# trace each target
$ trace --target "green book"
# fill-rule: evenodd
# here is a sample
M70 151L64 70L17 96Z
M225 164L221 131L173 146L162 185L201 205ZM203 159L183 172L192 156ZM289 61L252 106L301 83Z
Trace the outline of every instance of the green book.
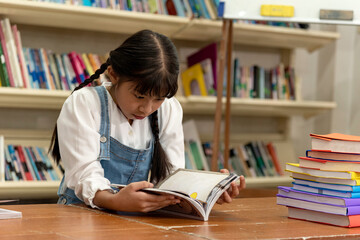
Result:
M1 86L10 86L9 77L7 72L5 60L4 54L1 43L0 45L0 72Z

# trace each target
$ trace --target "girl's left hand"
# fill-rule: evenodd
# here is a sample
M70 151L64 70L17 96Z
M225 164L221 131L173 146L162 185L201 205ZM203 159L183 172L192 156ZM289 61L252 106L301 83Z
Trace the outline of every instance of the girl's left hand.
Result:
M244 176L241 175L239 181L240 179L240 183L238 186L235 181L231 183L231 184L228 190L224 192L221 196L217 201L218 204L229 203L231 203L233 198L234 198L239 195L240 190L244 189L246 187L245 180ZM221 169L220 172L223 173L228 173L230 172L226 169Z

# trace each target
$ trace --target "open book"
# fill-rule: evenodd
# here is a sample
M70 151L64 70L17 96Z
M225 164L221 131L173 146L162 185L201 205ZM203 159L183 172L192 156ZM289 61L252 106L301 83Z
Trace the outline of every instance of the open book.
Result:
M165 212L181 216L207 221L212 208L218 199L222 194L225 191L230 187L230 183L240 178L235 173L227 174L216 172L193 170L183 169L179 169L170 175L165 179L152 188L144 188L142 191L155 194L170 194L179 197L182 201L178 204L168 206L157 211ZM111 184L112 187L119 189L123 188L127 185Z

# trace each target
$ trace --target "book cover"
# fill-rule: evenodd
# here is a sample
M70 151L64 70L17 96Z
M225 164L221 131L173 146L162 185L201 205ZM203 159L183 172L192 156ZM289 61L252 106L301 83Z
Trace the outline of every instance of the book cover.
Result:
M20 66L21 74L23 82L23 86L26 88L30 88L29 76L28 75L25 59L23 51L22 42L20 33L17 28L17 26L16 24L12 26L12 30L15 42L16 50L18 58L18 62Z
M319 159L329 160L348 161L360 161L360 154L358 153L349 153L333 152L317 150L307 150L306 153L306 157L316 158Z
M4 59L0 60L4 63L5 63L6 70L9 81L9 86L14 87L15 87L14 77L12 71L12 69L10 63L8 48L7 48L3 24L2 25L0 21L0 41L2 48Z
M291 172L293 172L305 174L317 177L339 178L344 179L360 179L360 173L351 171L329 171L321 170L310 168L302 167L298 164L294 163L286 163L286 171Z
M339 197L348 198L360 198L360 193L358 192L354 192L338 191L321 188L309 187L309 186L293 183L293 189L301 191L309 192L313 193L326 195Z
M77 57L77 53L73 51L74 52L70 52L68 55L72 68L75 74L76 80L78 84L82 83L85 79L85 75L84 74L83 69L80 62Z
M342 206L330 204L314 202L298 199L292 198L278 194L277 195L277 204L279 205L283 205L289 207L294 207L315 211L324 212L334 214L347 216L350 215L356 215L360 214L360 207L359 205L355 206Z
M196 124L194 120L189 120L183 123L184 138L184 141L188 143L190 148L190 150L196 163L197 169L200 170L209 170L210 168L207 162L202 146L199 135L197 129Z
M360 215L356 215L346 216L331 214L322 212L318 212L299 208L289 207L288 210L288 214L289 218L290 218L309 221L313 222L322 223L338 226L345 227L359 227L360 225Z
M320 170L337 171L349 171L360 172L360 162L342 161L336 161L320 159L304 157L299 157L299 163L300 167L311 168Z
M276 152L274 145L270 142L266 144L266 148L267 148L269 153L271 157L271 159L278 175L283 176L284 174L284 172L282 168Z
M184 90L184 92L185 96L196 95L207 96L207 91L203 72L202 67L200 63L198 63L190 67L183 72L181 74L182 83Z
M5 163L5 155L4 148L5 150L4 136L2 135L0 135L0 182L4 182L5 180L5 168L6 170Z
M7 219L22 218L22 212L0 208L0 219Z
M310 187L326 189L339 191L354 192L360 192L360 186L343 185L339 184L335 184L318 182L305 180L299 179L294 179L294 180L293 184L297 184L306 186Z
M344 179L336 178L318 177L306 174L293 172L291 174L291 177L298 179L306 180L324 183L337 184L347 185L356 186L360 185L360 180L356 179Z
M360 136L349 135L338 133L333 133L324 135L314 134L310 134L311 138L311 141L312 149L319 150L325 150L335 152L360 153Z
M307 201L325 204L329 204L334 205L347 207L354 206L359 206L360 208L360 199L358 198L347 198L331 196L326 196L326 195L308 192L301 191L294 189L290 187L279 186L278 189L278 194L285 197L297 199Z
M26 180L36 180L36 176L34 174L32 170L32 168L30 164L27 160L25 156L23 150L22 152L22 147L18 145L17 145L15 146L14 147L16 152L17 152L24 170L26 178Z
M17 87L23 87L23 81L20 68L18 58L17 60L17 55L14 37L12 33L10 22L8 18L4 18L1 22L2 27L4 34L6 45L5 43L7 50L8 54L9 64L11 65L11 69L13 76L13 80L16 88Z
M182 200L179 204L168 206L158 211L199 220L207 221L209 217L211 210L218 199L222 194L225 191L230 187L231 182L238 180L240 177L233 173L227 174L216 172L193 170L183 169L179 169L170 175L165 179L152 188L146 188L142 190L148 193L157 194L169 194L178 197ZM125 185L113 184L111 186L118 189L125 187Z
M214 89L217 89L217 44L214 42L202 48L196 52L192 54L187 57L187 66L190 67L208 58L211 60L212 68L213 80L214 84Z

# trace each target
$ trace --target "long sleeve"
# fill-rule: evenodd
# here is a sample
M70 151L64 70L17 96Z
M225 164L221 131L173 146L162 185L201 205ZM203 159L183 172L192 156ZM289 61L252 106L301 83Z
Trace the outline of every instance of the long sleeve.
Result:
M99 107L95 105L100 105L96 95L91 91L84 89L75 92L65 101L57 122L59 142L61 156L65 170L65 181L68 187L74 190L76 195L87 204L93 206L92 200L98 190L110 189L109 182L104 176L104 172L99 161L97 160L100 150L99 141L98 124L100 116Z

